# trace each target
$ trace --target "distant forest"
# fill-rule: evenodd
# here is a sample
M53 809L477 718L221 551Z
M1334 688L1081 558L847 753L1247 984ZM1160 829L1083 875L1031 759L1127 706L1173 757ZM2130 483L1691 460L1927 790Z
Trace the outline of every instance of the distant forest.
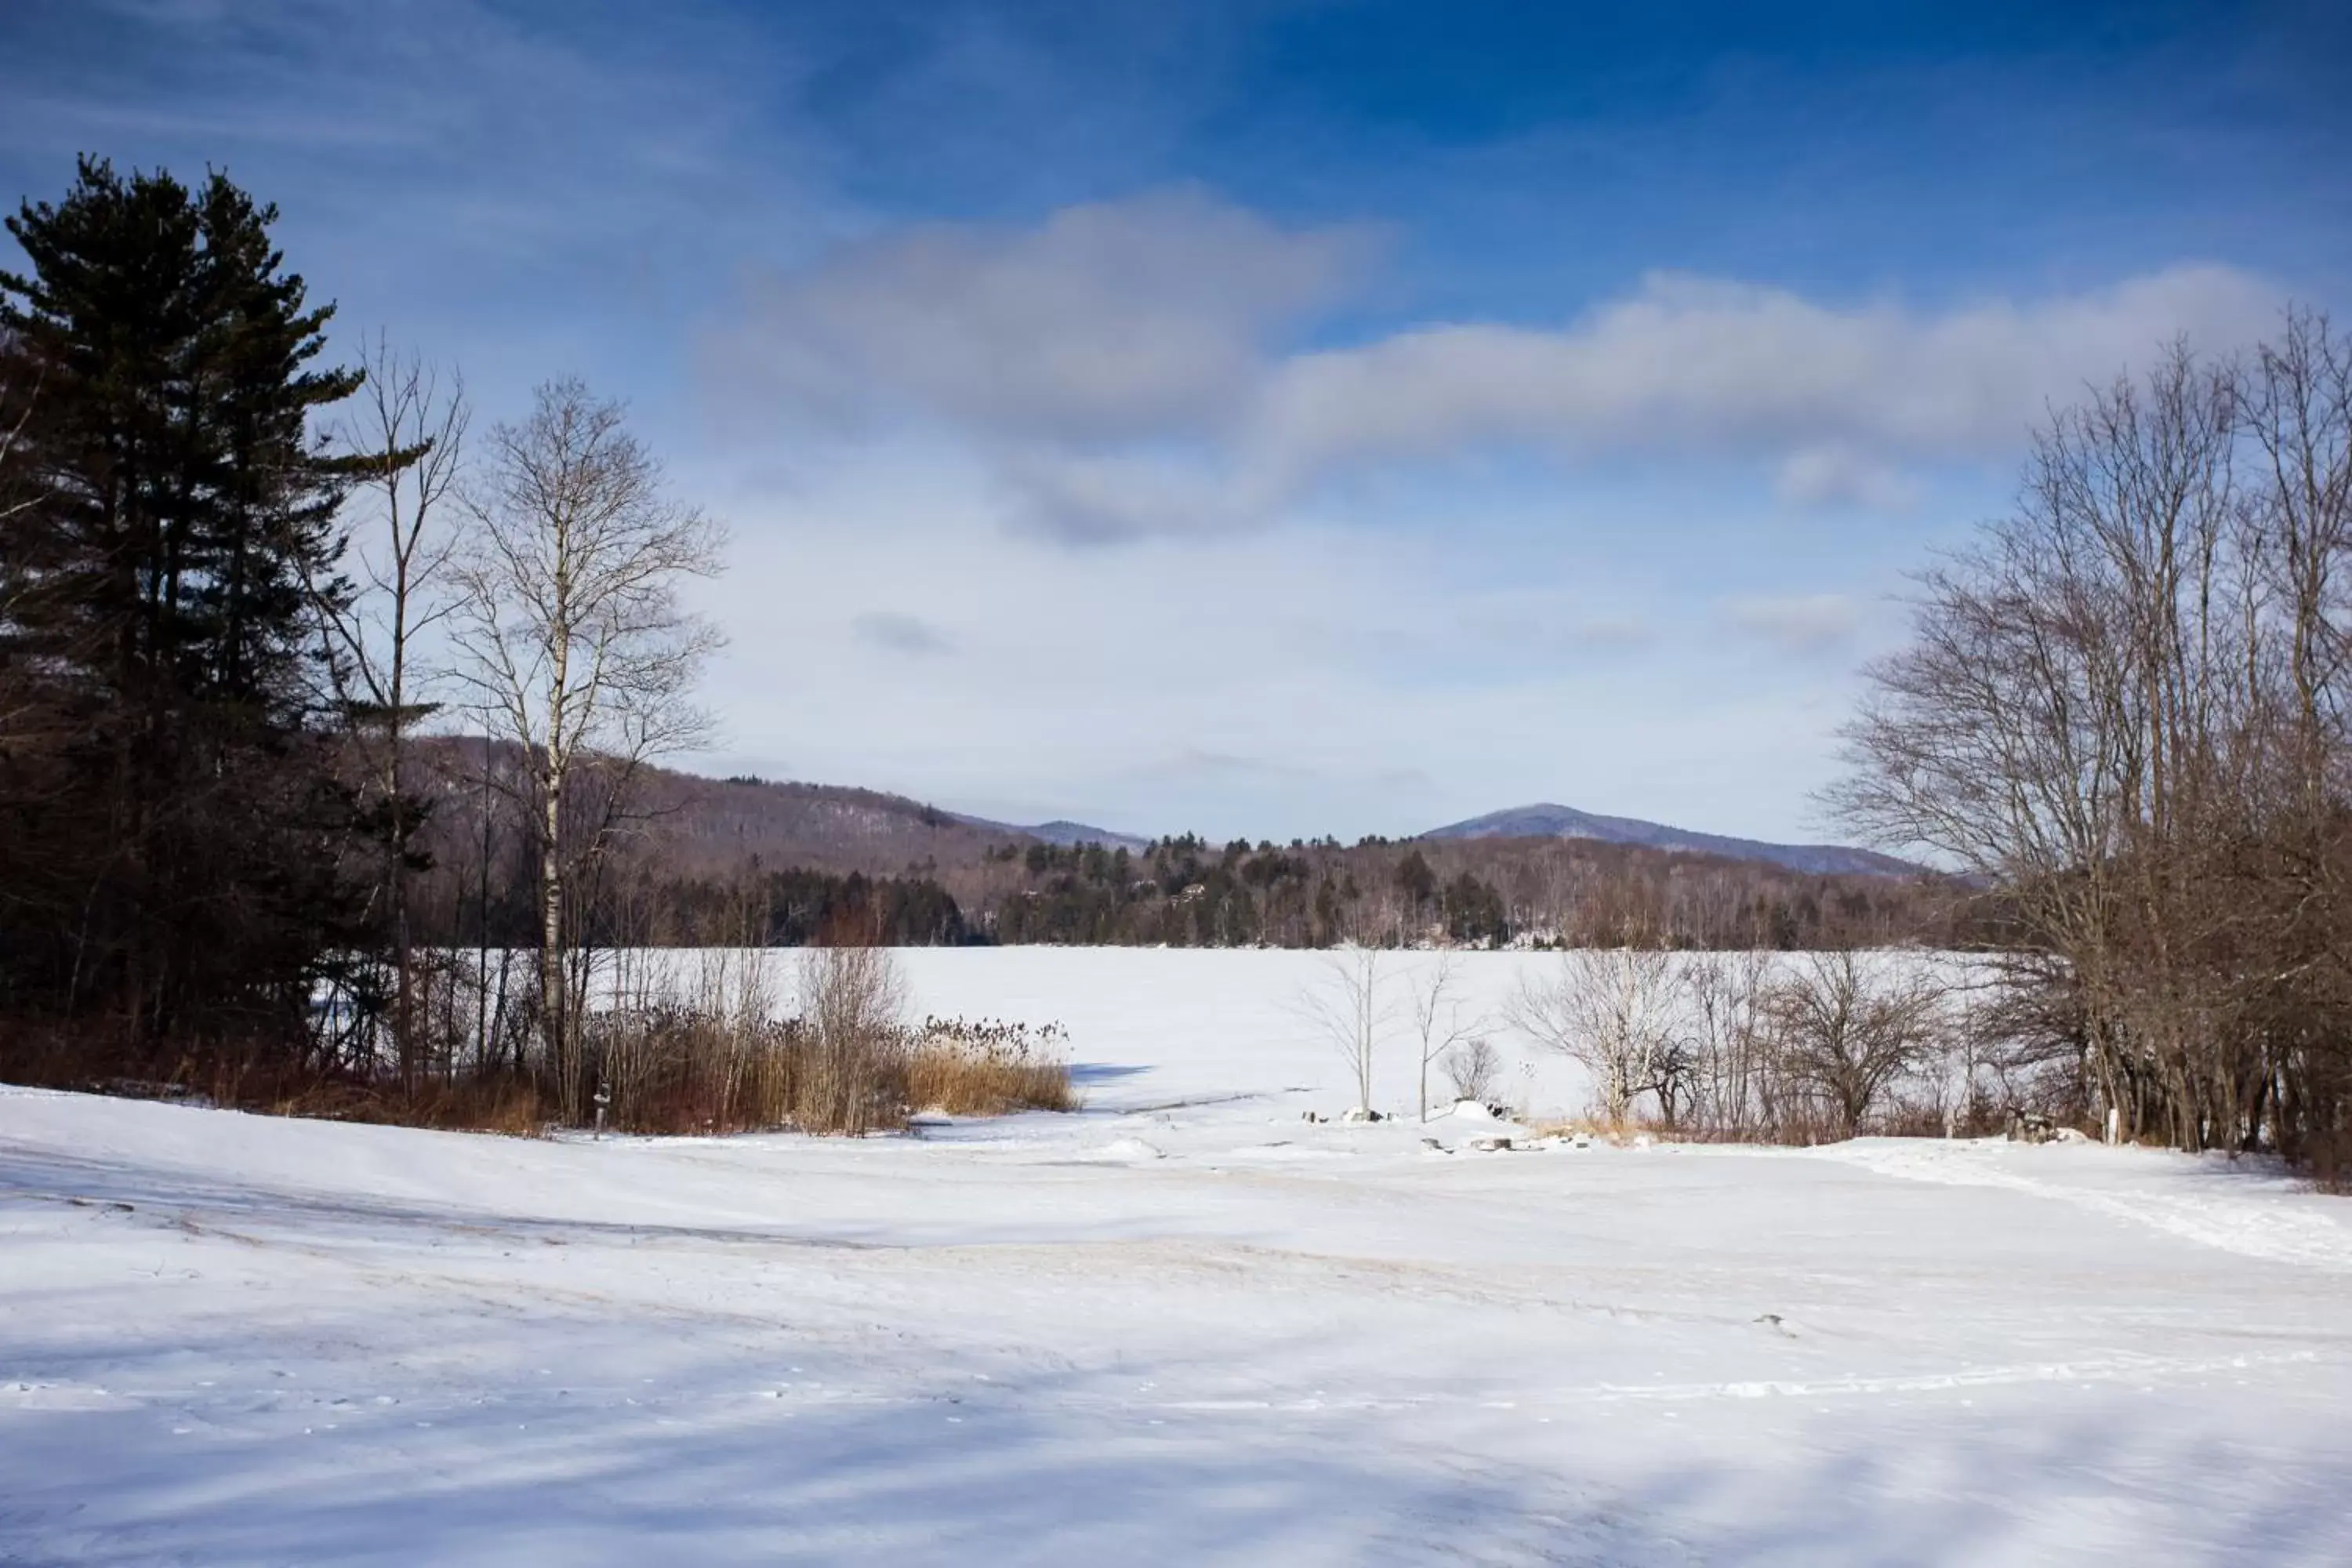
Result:
M1382 840L1211 843L1187 834L1142 846L1055 845L980 826L909 800L864 791L660 773L651 782L658 805L600 876L585 930L600 945L802 945L851 936L898 945L1054 944L1323 947L1339 942L1502 946L1517 942L1790 950L1908 942L1950 947L1984 937L1987 914L1961 884L1924 872L1913 878L1808 874L1766 863L1577 839ZM430 819L431 864L414 895L420 940L443 945L529 946L537 917L529 838L500 774L520 765L510 749L448 739L423 743L439 773L439 796Z

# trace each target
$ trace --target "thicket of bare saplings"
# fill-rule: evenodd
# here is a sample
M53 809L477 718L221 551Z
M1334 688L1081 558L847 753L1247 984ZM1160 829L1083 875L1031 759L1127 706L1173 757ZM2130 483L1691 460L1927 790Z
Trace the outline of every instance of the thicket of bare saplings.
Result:
M1836 797L1846 820L1887 847L1931 854L1987 885L2017 939L2000 956L2009 981L2000 1026L2074 1072L2080 1115L2180 1149L2272 1147L2323 1167L2343 1163L2352 1126L2352 346L2320 316L2294 313L2273 342L2240 359L2215 362L2175 347L2145 374L2095 391L2040 431L2015 510L1921 577L1911 646L1874 668L1869 701L1848 732L1852 773Z
M2042 1110L2052 1090L2038 1058L2014 1055L1985 1034L1976 987L1944 961L1914 952L1842 950L1787 956L1760 952L1691 953L1627 947L1571 950L1525 980L1499 1022L1536 1047L1573 1058L1591 1077L1594 1120L1614 1131L1647 1125L1685 1138L1811 1144L1874 1131L1984 1132L2011 1108Z

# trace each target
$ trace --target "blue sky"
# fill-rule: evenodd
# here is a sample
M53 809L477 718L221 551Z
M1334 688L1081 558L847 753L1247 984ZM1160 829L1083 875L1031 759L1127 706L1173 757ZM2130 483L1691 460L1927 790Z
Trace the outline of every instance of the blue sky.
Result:
M281 206L289 258L342 317L464 369L482 419L516 415L535 380L572 372L628 402L677 483L730 525L733 569L702 598L733 639L708 687L727 739L694 765L889 787L971 811L1251 837L1403 832L1533 798L1761 837L1811 836L1863 661L1900 637L1903 574L2002 505L2037 411L2179 333L2220 353L2259 335L2287 299L2342 308L2352 291L2350 25L2334 5L887 5L272 4L256 0L16 0L0 8L0 196L58 195L79 150L189 173L213 163Z

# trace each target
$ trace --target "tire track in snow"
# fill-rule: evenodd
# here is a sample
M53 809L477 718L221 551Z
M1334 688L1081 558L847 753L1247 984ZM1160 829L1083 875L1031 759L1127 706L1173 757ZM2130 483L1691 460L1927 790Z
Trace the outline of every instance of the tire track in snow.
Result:
M1683 1401L1718 1398L1748 1399L1927 1393L2042 1383L2074 1383L2159 1380L2319 1361L2317 1352L2301 1351L2200 1358L2166 1358L2126 1355L1921 1373L1841 1377L1801 1381L1754 1380L1678 1385L1598 1385L1589 1390L1562 1392L1552 1396L1596 1401Z
M2319 1361L2317 1352L2302 1351L2204 1358L2166 1358L2126 1355L1906 1374L1862 1375L1801 1380L1765 1379L1674 1384L1594 1384L1564 1388L1511 1391L1501 1396L1405 1395L1292 1400L1219 1399L1161 1402L1152 1407L1196 1413L1332 1411L1422 1408L1435 1405L1474 1405L1494 1409L1542 1408L1622 1403L1673 1403L1801 1397L1863 1396L1958 1391L2035 1384L2158 1381Z
M2274 1194L2258 1197L2192 1196L2146 1190L2125 1195L2043 1180L1997 1165L1968 1145L1914 1149L1878 1143L1854 1143L1815 1152L1816 1157L1849 1163L1887 1176L1937 1184L1975 1186L2011 1190L2056 1201L2234 1254L2333 1273L2352 1274L2352 1230L2322 1215L2284 1206Z
M1187 1397L1153 1397L1154 1390L1124 1396L1074 1391L1038 1397L1013 1383L916 1391L833 1385L821 1388L782 1388L721 1395L730 1399L779 1400L803 1408L920 1406L951 1403L979 1415L994 1408L1118 1415L1158 1413L1191 1416L1336 1415L1475 1408L1544 1415L1605 1405L1877 1396L1969 1391L2043 1384L2161 1383L2200 1376L2320 1363L2318 1352L2295 1351L2185 1359L2125 1354L1912 1373L1651 1384L1600 1384L1545 1388L1509 1386L1484 1392L1402 1392L1353 1394L1260 1393Z

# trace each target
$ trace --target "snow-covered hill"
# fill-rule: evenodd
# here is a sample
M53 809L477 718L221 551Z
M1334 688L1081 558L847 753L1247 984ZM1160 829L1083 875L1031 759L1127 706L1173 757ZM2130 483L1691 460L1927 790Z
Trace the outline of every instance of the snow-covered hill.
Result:
M1481 1119L1346 1126L1301 1120L1344 1105L1346 1071L1289 1011L1313 955L1032 950L910 954L918 1008L1067 1021L1093 1107L1082 1115L927 1126L916 1139L528 1142L292 1121L0 1089L0 1563L2342 1563L2352 1534L2352 1210L2258 1168L2122 1150L1870 1142L1811 1152L1591 1145L1473 1153ZM1402 1058L1391 1058L1382 1100L1410 1096ZM1515 955L1490 955L1478 984L1503 984Z

